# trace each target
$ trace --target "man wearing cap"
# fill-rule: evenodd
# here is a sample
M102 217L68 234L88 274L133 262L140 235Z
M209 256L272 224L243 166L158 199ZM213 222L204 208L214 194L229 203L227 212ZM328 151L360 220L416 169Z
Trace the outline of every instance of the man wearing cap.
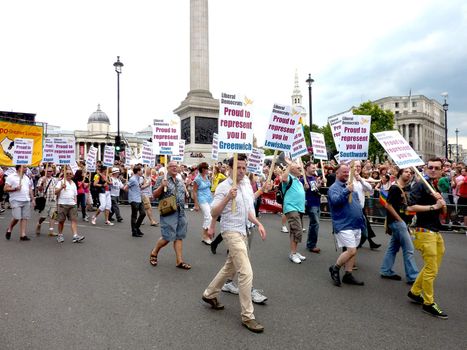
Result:
M116 167L112 168L110 183L111 206L111 211L109 217L110 221L115 213L118 222L122 222L123 220L120 213L119 205L119 201L120 191L124 186L122 182L119 178L120 173L119 168Z

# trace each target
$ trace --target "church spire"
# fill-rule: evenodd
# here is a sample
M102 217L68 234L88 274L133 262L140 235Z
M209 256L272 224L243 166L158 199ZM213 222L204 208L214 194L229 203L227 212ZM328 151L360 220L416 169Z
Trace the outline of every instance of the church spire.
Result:
M302 96L299 85L298 72L296 68L295 72L295 76L293 93L291 97L292 97L292 105L301 105L302 101Z

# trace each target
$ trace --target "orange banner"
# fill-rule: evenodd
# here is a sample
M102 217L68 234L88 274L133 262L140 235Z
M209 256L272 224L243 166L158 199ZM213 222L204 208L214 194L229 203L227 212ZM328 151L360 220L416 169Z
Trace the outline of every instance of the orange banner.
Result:
M32 161L32 166L36 166L40 165L42 158L43 134L43 127L39 126L22 124L3 121L0 121L0 166L13 166L13 158L14 140L17 138L33 139L34 143Z

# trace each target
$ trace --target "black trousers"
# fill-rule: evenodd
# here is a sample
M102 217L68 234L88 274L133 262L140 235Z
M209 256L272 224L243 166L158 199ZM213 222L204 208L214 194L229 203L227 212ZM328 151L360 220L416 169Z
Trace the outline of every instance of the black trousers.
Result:
M143 203L131 202L131 227L132 233L137 233L138 230L140 226L146 215Z

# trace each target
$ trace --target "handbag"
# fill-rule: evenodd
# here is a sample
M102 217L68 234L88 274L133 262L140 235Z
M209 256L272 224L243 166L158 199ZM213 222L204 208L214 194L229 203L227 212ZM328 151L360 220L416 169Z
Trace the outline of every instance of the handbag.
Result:
M46 204L46 200L45 196L38 196L36 197L35 198L35 205L34 210L41 212L44 210ZM52 182L52 178L48 183L44 192L44 194L46 194L51 182Z
M160 216L167 216L172 214L176 212L177 211L176 196L172 195L160 200L159 203L158 209L160 214Z

